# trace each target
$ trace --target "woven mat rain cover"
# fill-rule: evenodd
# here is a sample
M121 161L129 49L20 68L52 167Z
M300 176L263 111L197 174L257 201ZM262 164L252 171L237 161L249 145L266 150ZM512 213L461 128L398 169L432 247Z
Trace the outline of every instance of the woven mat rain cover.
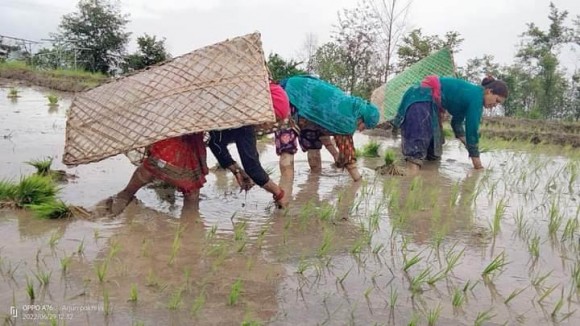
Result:
M62 160L67 166L94 162L149 145L160 140L194 132L238 127L246 125L275 121L268 83L268 76L259 32L235 38L199 49L161 64L90 90L76 97L71 105L66 126L65 152Z
M411 85L418 83L426 76L430 75L447 76L456 77L454 62L451 51L445 48L424 58L403 71L387 82L384 86L384 97L381 101L380 96L373 91L373 96L375 99L379 98L379 103L373 103L383 109L384 116L381 119L388 120L392 120L395 116L401 101L404 94Z

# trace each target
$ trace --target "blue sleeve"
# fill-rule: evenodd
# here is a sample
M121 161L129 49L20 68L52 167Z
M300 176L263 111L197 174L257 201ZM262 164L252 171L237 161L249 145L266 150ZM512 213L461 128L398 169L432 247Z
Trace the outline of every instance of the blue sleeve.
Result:
M220 166L225 169L235 163L235 162L232 158L230 153L227 147L228 143L228 139L226 138L228 131L211 131L210 134L209 147L211 151L216 158Z
M455 136L457 138L465 136L465 132L464 125L465 118L464 116L454 115L451 119L450 123Z

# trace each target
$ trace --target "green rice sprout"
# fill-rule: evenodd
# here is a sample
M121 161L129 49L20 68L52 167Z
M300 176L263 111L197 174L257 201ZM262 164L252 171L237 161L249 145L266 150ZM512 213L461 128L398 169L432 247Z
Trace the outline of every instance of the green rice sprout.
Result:
M549 221L548 226L549 234L554 237L556 233L559 229L562 223L563 218L562 214L560 214L556 200L553 200L550 207L549 212Z
M553 271L551 271L543 275L538 274L533 277L531 281L531 283L533 286L537 288L541 287L545 280L551 275ZM580 273L580 268L579 271ZM580 275L579 276L580 278Z
M564 304L564 289L562 288L561 296L555 305L554 308L551 313L551 317L554 319L560 311Z
M182 297L184 290L183 288L177 288L172 294L169 301L168 306L167 304L168 309L173 310L178 310L181 305L183 300Z
M230 293L228 297L228 305L232 306L237 304L238 301L242 291L242 282L239 278L232 284L231 288Z
M483 312L480 312L478 313L474 322L474 326L480 326L489 321L494 317L495 317L495 314L492 314L492 308L490 308L490 309Z
M411 318L408 324L408 326L414 326L418 325L418 324L420 320L420 315L419 315L415 312L413 312L411 316Z
M57 231L53 232L53 234L52 232L48 243L51 249L54 249L59 240L62 238L63 234Z
M205 304L206 300L205 289L202 289L198 295L195 299L192 305L191 312L192 315L197 316Z
M579 225L578 218L569 218L565 226L564 231L562 236L562 240L573 240L574 236L578 229Z
M423 286L429 278L431 273L431 269L432 268L428 267L422 271L416 277L412 278L411 279L410 283L410 288L413 296L417 293L421 293L423 290Z
M499 254L486 266L486 267L482 273L482 275L485 279L489 280L490 276L496 275L496 274L501 272L504 267L509 263L507 262L506 261L506 257L504 252L503 252Z
M409 260L406 259L406 255L403 255L404 261L403 271L406 272L413 266L418 263L422 260L421 253L418 253Z
M395 288L391 286L390 289L390 298L389 303L390 309L394 309L396 305L398 298L398 290Z
M512 300L518 296L520 294L528 288L526 286L525 288L517 289L516 289L510 293L510 295L504 300L504 304L506 304L506 305Z
M70 256L66 256L60 259L61 269L63 273L65 273L67 272L72 261L72 255Z
M530 253L534 259L538 259L540 254L540 238L538 235L534 235L536 236L532 237L528 244L528 249Z
M105 279L107 273L108 265L106 261L104 261L97 265L96 264L95 270L98 279L100 283L103 283Z
M27 275L26 280L26 292L29 297L31 302L35 300L36 296L34 286L34 281L33 283Z
M133 302L137 302L138 300L138 289L136 284L134 283L131 284L131 285L129 297L128 301Z
M465 251L465 248L458 252L454 251L452 247L446 254L445 260L446 260L447 265L445 270L445 274L451 273L453 269L459 264L459 260L463 255Z
M79 246L77 248L76 253L80 255L83 255L84 253L85 247L84 243L85 239L83 238L79 244Z
M36 175L33 175L22 178L21 180L14 190L14 196L13 200L18 207L25 207L28 205L35 205L44 203L53 200L59 189L50 177Z
M465 297L463 291L459 290L461 289L456 288L454 291L452 298L452 306L456 308L460 308L463 305L465 301Z
M7 97L13 99L19 97L19 90L17 88L13 87L12 86L9 90Z
M109 294L107 289L103 289L103 309L104 313L106 316L110 315L111 311L110 300Z
M69 206L61 200L52 199L45 202L37 204L31 204L27 206L38 218L45 219L54 219L69 218L73 216L73 214Z
M58 96L54 94L50 94L46 96L49 102L50 103L48 104L53 106L58 104L58 100L59 100Z
M396 160L396 154L394 150L392 149L388 149L384 152L383 157L383 159L386 166L389 166L394 164Z
M435 308L429 310L427 316L427 322L428 326L434 326L439 318L442 310L442 308L440 304Z
M549 288L544 291L543 291L542 295L538 298L538 303L540 303L541 304L545 298L549 296L559 285L555 285Z
M52 272L39 271L36 273L34 273L34 275L39 282L40 286L43 287L49 284L52 273Z
M330 251L333 240L333 235L332 230L331 232L329 228L325 228L321 245L318 249L318 257L323 257L328 254L329 250Z
M374 140L370 140L369 142L364 145L361 151L358 151L358 154L360 154L360 156L367 157L379 157L378 153L380 148L380 143Z
M501 230L501 221L503 218L505 214L507 206L504 198L502 198L496 205L492 223L491 226L492 232L495 237Z
M50 174L51 168L53 161L53 157L48 157L50 158L42 159L32 160L25 162L27 164L36 168L36 174L43 176L47 176Z

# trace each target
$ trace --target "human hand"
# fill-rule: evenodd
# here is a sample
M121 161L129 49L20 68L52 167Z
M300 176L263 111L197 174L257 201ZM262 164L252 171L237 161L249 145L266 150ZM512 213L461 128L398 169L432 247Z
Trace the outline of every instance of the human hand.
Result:
M241 170L240 170L235 174L236 180L237 182L240 187L240 192L243 191L247 191L249 190L255 185L251 178L247 175L245 171Z
M479 157L471 157L473 166L476 170L482 169L484 168Z

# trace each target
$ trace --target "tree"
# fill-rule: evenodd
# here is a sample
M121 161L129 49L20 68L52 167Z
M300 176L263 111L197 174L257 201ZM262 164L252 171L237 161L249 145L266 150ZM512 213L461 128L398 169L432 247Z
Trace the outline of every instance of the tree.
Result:
M109 73L116 68L123 57L130 33L125 32L125 27L128 22L128 15L121 14L118 3L113 4L105 0L80 0L78 4L78 12L71 13L63 16L59 28L59 32L53 36L62 44L72 44L74 48L82 50L78 57L79 65L86 70L97 71L104 73Z
M405 28L407 14L412 2L411 0L362 0L370 7L371 11L367 13L366 19L377 22L376 24L377 32L376 30L377 41L375 44L375 51L379 54L381 71L380 82L387 82L388 76L394 71L394 57Z
M337 44L333 42L328 42L318 48L315 55L313 67L320 78L333 84L342 89L346 89L347 85L347 69L343 60L344 54L341 47Z
M171 56L165 48L165 38L157 41L156 36L152 36L145 34L137 38L137 41L139 49L136 53L131 54L126 57L123 65L123 71L125 72L135 70L139 70L144 68L169 59Z
M538 112L541 117L553 117L559 115L558 110L564 108L567 85L564 73L558 70L559 64L558 55L561 48L564 44L571 43L575 41L573 30L565 25L565 21L568 14L568 11L559 11L552 2L550 5L550 13L548 17L550 24L547 31L542 30L533 23L527 23L527 29L522 35L523 38L520 49L516 55L522 65L530 67L532 76L529 80L530 85L527 88L533 88L532 92L536 94L535 107L529 109L534 112Z
M480 58L476 57L468 60L465 67L458 67L458 75L462 78L476 84L479 84L484 76L489 75L496 77L498 77L500 73L500 65L494 61L494 56L487 54Z
M315 70L314 65L316 53L318 49L318 41L316 35L308 33L302 47L301 52L298 57L298 60L302 62L306 71L309 73L313 73Z
M307 72L297 67L302 63L293 60L287 61L283 59L279 54L269 53L267 64L271 74L271 78L276 81L280 81L281 80L292 76L299 75L307 74Z
M450 49L453 53L457 53L464 39L460 37L459 33L454 31L450 31L445 34L444 38L442 38L437 35L423 35L421 29L415 29L403 38L402 43L397 52L399 58L398 69L401 71L422 59L426 57L432 53L445 47Z

